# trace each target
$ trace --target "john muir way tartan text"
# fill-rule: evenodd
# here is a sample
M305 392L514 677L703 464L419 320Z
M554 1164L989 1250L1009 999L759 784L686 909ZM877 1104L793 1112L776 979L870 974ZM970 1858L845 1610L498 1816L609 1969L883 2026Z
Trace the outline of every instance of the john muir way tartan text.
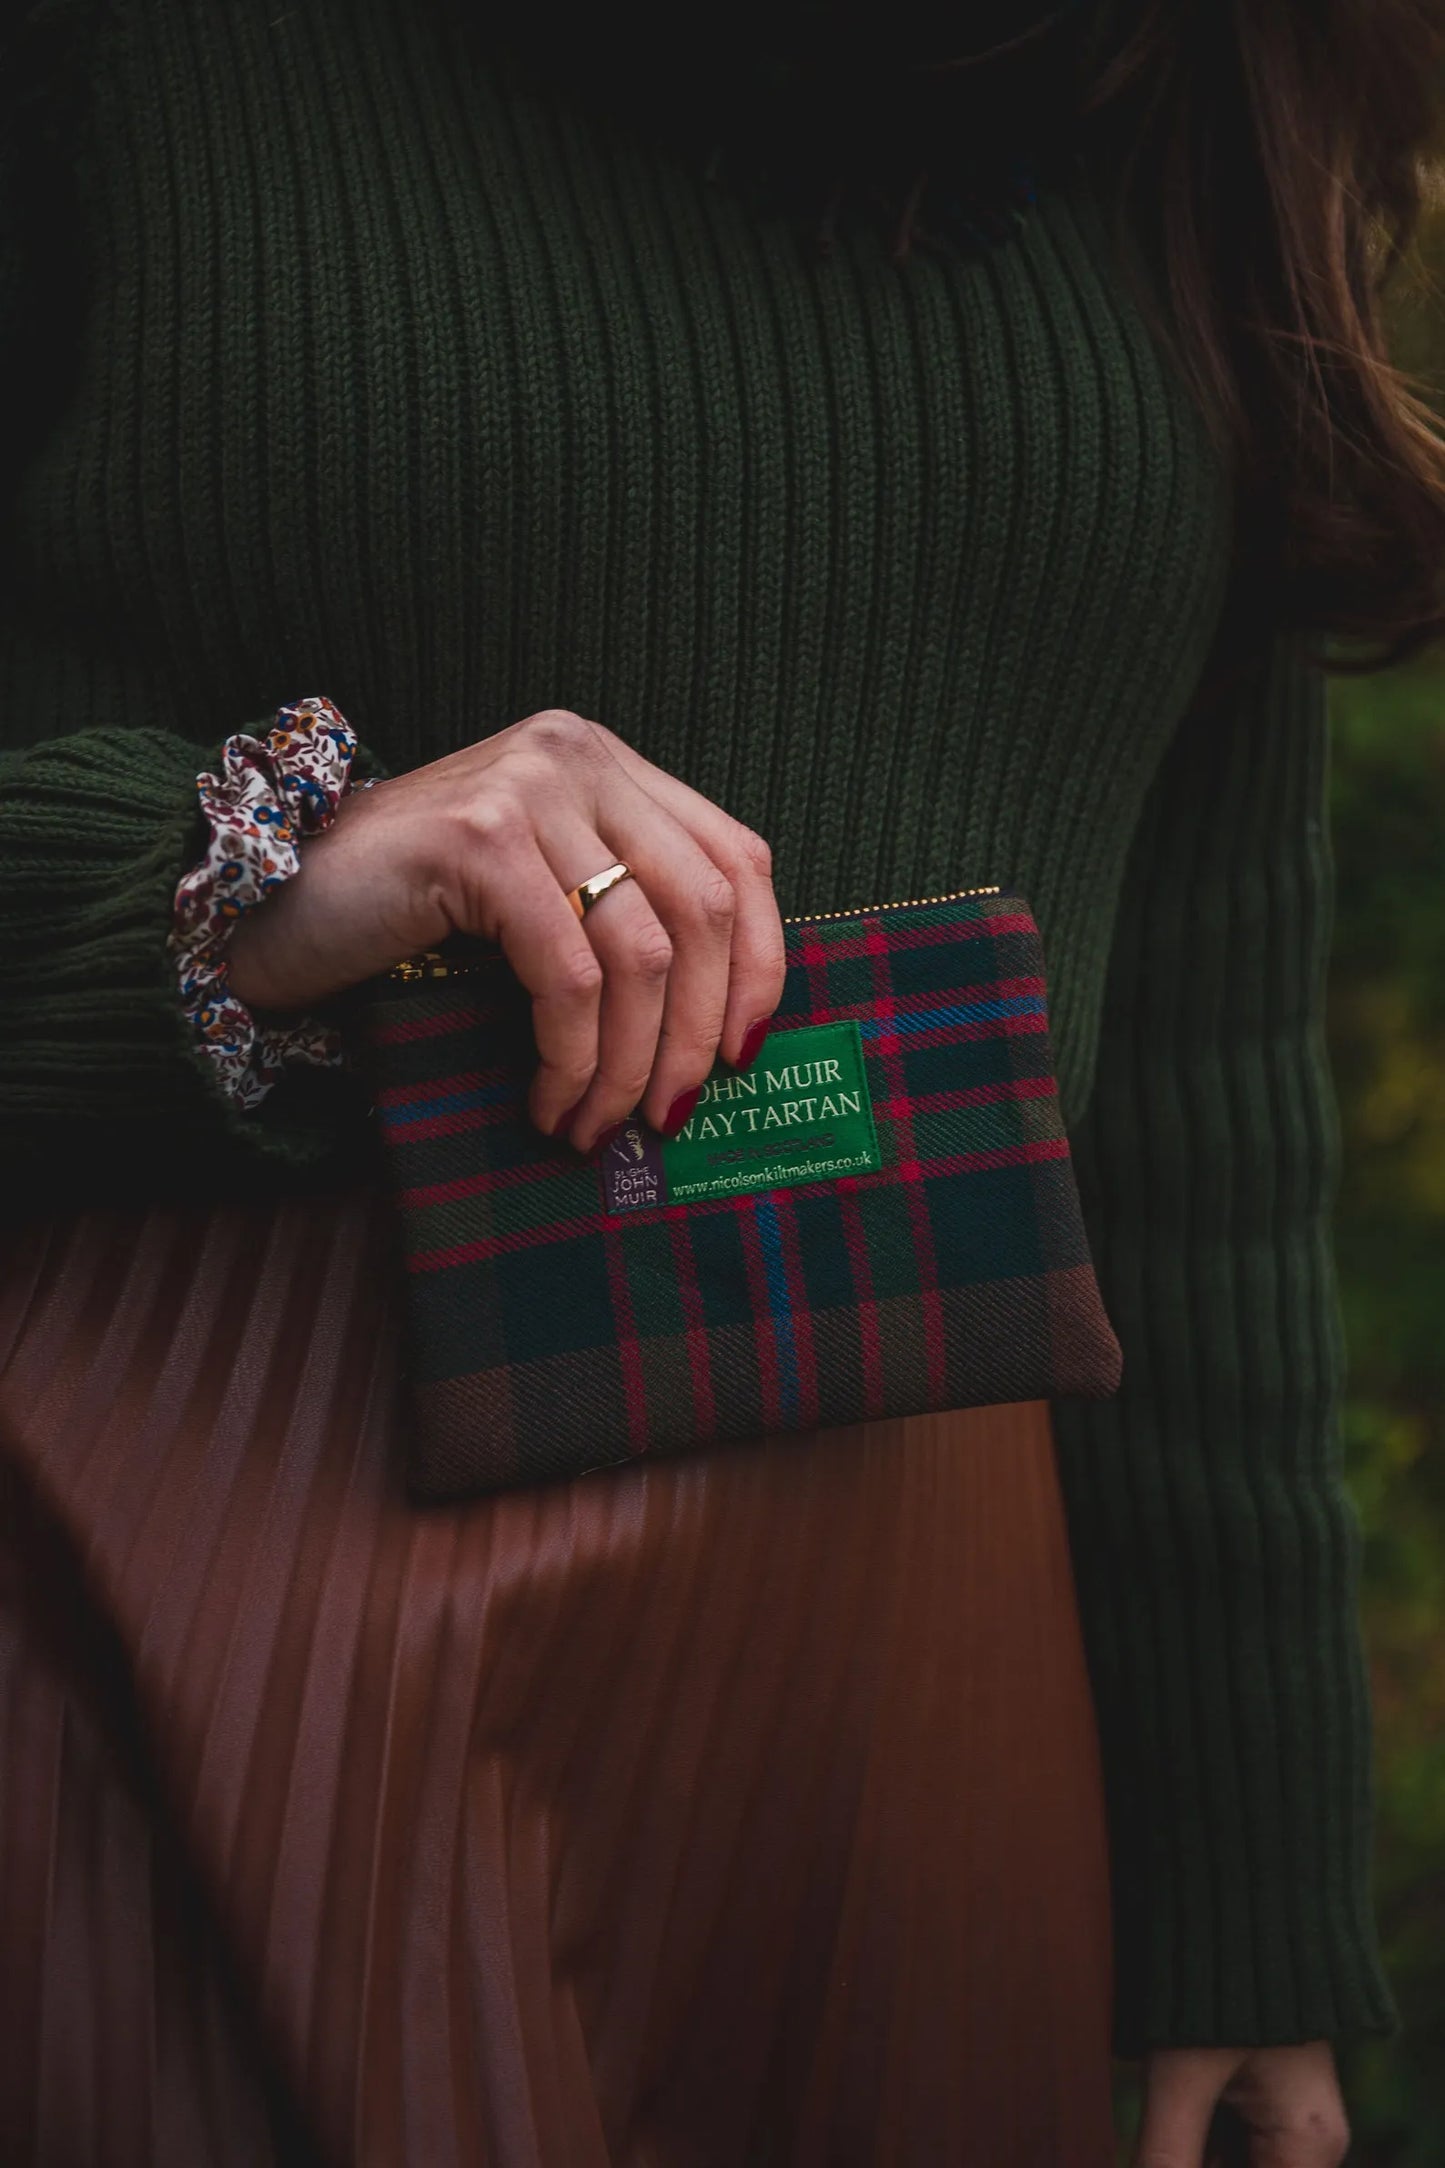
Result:
M877 1417L1066 1394L1107 1395L1117 1387L1121 1357L1094 1278L1051 1070L1041 939L1026 903L1004 892L977 892L788 922L787 986L768 1041L746 1075L717 1067L683 1135L665 1144L637 1121L590 1163L531 1128L524 1103L534 1062L527 995L494 951L422 960L374 986L366 1024L375 1097L399 1210L406 1275L406 1371L415 1416L408 1475L416 1495L438 1500L564 1476L658 1454Z

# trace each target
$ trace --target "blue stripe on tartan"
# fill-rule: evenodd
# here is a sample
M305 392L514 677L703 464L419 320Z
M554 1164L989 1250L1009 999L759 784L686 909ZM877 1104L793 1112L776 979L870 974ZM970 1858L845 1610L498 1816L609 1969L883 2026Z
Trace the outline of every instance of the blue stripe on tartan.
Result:
M799 1404L799 1385L795 1337L780 1226L775 1205L765 1194L754 1201L778 1355L780 1412L786 1418L796 1415Z
M505 1081L492 1086L465 1090L382 1110L387 1127L399 1126L448 1113L494 1105L515 1093L515 1085Z
M990 1021L1018 1015L1045 1015L1045 1001L1039 996L1015 996L926 1011L860 1020L860 1032L864 1038L920 1032L980 1021Z

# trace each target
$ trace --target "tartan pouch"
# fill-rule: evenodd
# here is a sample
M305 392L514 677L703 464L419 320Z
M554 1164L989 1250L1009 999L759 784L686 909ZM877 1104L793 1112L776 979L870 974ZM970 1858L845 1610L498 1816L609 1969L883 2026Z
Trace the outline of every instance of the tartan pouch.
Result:
M407 1476L418 1497L444 1500L716 1443L908 1413L1117 1389L1121 1357L1095 1281L1051 1068L1041 938L1026 903L995 888L787 921L788 978L770 1035L749 1072L715 1069L690 1124L667 1142L634 1121L592 1162L532 1129L525 1102L534 1061L528 997L495 950L420 957L371 986L363 1030L396 1205L406 1274L406 1373L415 1415Z

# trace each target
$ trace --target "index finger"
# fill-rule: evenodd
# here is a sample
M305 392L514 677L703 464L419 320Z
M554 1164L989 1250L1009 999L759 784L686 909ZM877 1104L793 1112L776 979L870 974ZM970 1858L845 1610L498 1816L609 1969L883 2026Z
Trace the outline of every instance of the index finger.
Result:
M536 841L531 838L509 858L504 870L505 904L498 914L497 937L509 964L532 996L532 1018L539 1063L529 1094L530 1113L536 1126L550 1136L587 1092L597 1067L603 971L598 957Z
M682 824L733 885L734 911L730 947L728 993L719 1050L734 1067L755 1058L782 995L785 975L785 936L772 881L772 856L766 841L688 785L654 766L615 739L611 748L628 775Z

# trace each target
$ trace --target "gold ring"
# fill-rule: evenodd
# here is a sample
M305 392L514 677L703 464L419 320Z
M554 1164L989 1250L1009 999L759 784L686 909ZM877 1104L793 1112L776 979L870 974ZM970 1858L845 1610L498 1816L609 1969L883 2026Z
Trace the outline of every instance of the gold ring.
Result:
M567 900L580 920L605 894L631 876L631 869L619 860L567 892Z

